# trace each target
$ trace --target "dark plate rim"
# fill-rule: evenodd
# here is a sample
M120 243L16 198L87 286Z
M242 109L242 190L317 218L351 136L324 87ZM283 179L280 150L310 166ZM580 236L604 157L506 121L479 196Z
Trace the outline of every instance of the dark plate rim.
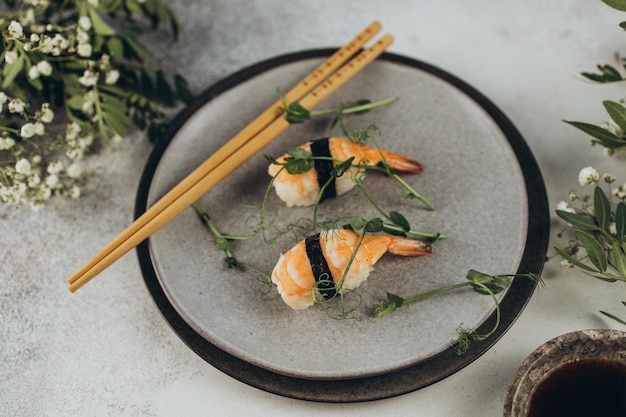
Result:
M464 355L458 356L453 348L449 348L429 359L389 373L361 378L329 380L310 380L279 374L251 364L221 350L199 335L177 312L167 297L159 283L150 253L150 240L146 239L136 249L145 284L160 312L172 329L197 355L216 368L235 379L262 390L283 396L303 400L339 403L369 401L393 397L420 389L439 381L457 372L477 359L496 343L511 326L523 310L538 284L528 279L514 279L511 287L501 300L501 323L496 332L486 340L474 343ZM517 273L541 273L547 252L549 237L549 211L546 188L538 165L530 149L518 130L508 118L495 104L474 88L455 76L435 66L409 57L387 52L378 59L412 67L431 74L457 88L469 97L491 117L507 139L518 160L524 179L528 197L528 215L527 238ZM281 55L249 66L219 81L203 92L174 118L168 130L156 144L146 164L139 184L135 206L135 219L146 211L148 194L153 177L160 160L176 133L198 109L222 93L261 73L295 61L329 56L337 50L327 48L308 50ZM477 329L478 333L490 331L495 322L495 313L487 318Z

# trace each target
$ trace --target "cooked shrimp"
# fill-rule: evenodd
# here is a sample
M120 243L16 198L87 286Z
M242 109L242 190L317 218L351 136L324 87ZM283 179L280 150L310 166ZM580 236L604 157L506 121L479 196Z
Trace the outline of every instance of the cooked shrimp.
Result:
M332 157L336 161L316 160L314 168L302 174L290 174L279 165L271 164L268 169L268 173L273 177L279 174L274 181L274 186L277 194L289 207L296 206L306 206L314 204L318 199L322 186L329 181L332 167L354 156L354 163L363 164L374 166L384 159L392 169L403 172L420 173L424 169L421 163L408 157L376 148L364 146L347 139L336 137L314 140L299 146L314 156L325 157ZM331 197L342 194L352 189L355 185L353 177L359 173L359 168L353 167L340 177L338 177L325 188L323 198ZM288 155L278 158L278 162L284 162Z
M325 297L332 297L335 293L335 285L339 284L360 238L359 234L353 231L344 229L335 229L313 236L301 241L280 257L272 273L271 277L285 303L294 310L304 309L314 304L314 292ZM372 235L366 234L349 269L341 289L354 289L367 279L375 264L387 251L395 255L408 256L419 256L431 253L431 246L421 241L388 235Z

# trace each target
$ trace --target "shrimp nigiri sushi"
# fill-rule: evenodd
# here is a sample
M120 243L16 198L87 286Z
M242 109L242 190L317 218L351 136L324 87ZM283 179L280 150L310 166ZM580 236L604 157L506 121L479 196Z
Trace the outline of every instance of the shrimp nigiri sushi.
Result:
M321 189L331 178L331 170L337 164L354 156L354 163L365 164L375 166L384 159L392 169L403 172L416 173L422 172L423 166L420 162L408 157L376 148L364 146L347 139L336 137L331 137L307 142L299 147L317 157L332 157L335 161L324 159L315 159L313 168L303 174L289 174L285 169L281 170L281 165L273 163L268 168L269 175L273 177L278 174L274 181L274 187L277 194L289 207L296 206L308 206L314 204L318 199ZM323 199L346 193L356 185L352 177L360 172L358 168L353 167L341 176L330 182L324 190ZM285 154L276 160L281 164L289 155Z
M304 309L314 304L315 296L320 295L325 298L332 298L336 293L336 287L340 282L360 238L359 233L346 229L334 229L302 240L280 257L272 273L271 278L284 302L294 310ZM387 251L395 255L408 256L419 256L431 253L432 249L430 245L421 241L394 236L366 234L347 273L341 289L354 289L367 279L375 264Z

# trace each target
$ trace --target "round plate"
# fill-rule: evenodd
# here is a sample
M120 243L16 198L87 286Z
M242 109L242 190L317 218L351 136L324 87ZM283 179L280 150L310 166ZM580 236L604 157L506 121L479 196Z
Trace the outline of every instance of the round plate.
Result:
M547 248L549 228L546 192L537 164L523 139L507 117L480 93L454 76L425 63L387 52L339 89L320 108L338 108L342 103L364 99L378 100L396 94L400 99L389 106L359 115L345 117L347 127L364 127L375 123L382 134L376 139L382 148L416 158L425 164L424 173L402 177L435 204L437 211L428 211L415 200L402 198L403 191L389 178L369 173L364 185L382 207L402 213L416 230L445 233L447 238L436 242L432 255L410 259L385 254L368 279L357 291L363 302L356 311L357 319L338 320L315 308L294 312L275 294L263 298L263 287L255 274L227 268L220 251L192 208L181 213L137 248L147 288L174 331L200 356L220 370L248 384L284 396L317 401L344 402L379 399L413 391L453 374L480 356L510 327L532 294L536 284L528 279L516 279L508 290L499 295L503 319L495 334L460 356L449 346L459 324L485 334L495 322L493 300L468 288L439 295L402 308L381 318L372 318L373 307L389 292L405 297L464 281L469 268L490 274L541 273ZM287 91L335 50L323 49L285 55L245 68L211 87L174 120L172 129L155 147L145 169L138 192L135 215L139 215L277 98L277 89ZM247 235L259 222L259 208L269 181L266 158L260 155L251 159L199 200L220 230L231 235ZM312 208L287 208L272 192L266 213L277 226L292 233L274 233L266 242L260 237L231 243L237 258L270 273L278 257L303 237L298 226L306 225ZM286 149L320 137L342 135L329 116L292 126L263 151L280 157ZM381 216L355 191L321 204L319 216L327 220L339 215Z

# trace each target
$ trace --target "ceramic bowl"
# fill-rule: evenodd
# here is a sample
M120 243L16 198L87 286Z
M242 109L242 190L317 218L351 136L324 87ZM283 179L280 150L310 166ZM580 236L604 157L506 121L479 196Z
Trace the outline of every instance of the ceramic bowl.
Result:
M608 415L624 416L626 411L626 331L604 330L583 330L565 334L550 340L539 347L526 358L517 372L505 398L504 417L530 417L547 415L544 409L557 407L559 415L578 415L592 403L595 410L592 415L606 415L598 412L599 402L602 397L604 402L610 402L613 411L607 411Z

